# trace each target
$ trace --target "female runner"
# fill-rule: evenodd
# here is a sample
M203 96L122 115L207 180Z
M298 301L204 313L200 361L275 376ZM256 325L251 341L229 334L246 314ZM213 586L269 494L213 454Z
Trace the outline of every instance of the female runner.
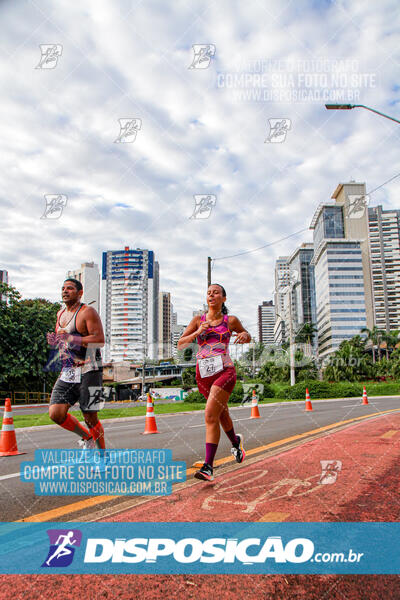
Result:
M207 296L208 312L201 316L195 316L183 333L178 343L178 349L183 349L188 346L197 338L199 348L197 353L196 376L199 391L204 395L207 401L205 411L206 435L206 453L204 465L194 474L196 478L209 481L213 481L213 463L220 437L220 423L232 444L231 452L239 464L244 460L243 436L235 433L227 404L236 382L236 371L228 350L229 342L232 331L237 333L235 343L248 343L252 340L250 334L246 331L238 318L234 316L228 316L228 311L225 305L226 295L225 289L220 284L213 284L208 287Z

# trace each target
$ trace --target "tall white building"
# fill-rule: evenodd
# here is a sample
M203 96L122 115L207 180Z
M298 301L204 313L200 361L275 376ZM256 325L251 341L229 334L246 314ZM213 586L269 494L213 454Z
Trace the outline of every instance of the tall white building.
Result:
M172 326L172 357L176 357L178 351L177 348L177 344L185 329L186 329L186 325L174 324Z
M279 344L288 341L289 334L288 327L288 308L287 291L286 289L290 282L290 272L289 257L285 256L286 257L278 257L275 264L275 290L274 297L275 313L274 336L274 343Z
M8 284L8 271L6 270L0 270L0 283L3 283ZM0 295L0 300L5 301L6 301L7 297L4 295Z
M259 342L269 345L274 344L274 335L275 313L275 308L272 301L264 301L261 305L258 306L258 320L259 338Z
M336 350L342 341L347 340L358 334L363 327L372 325L372 288L371 283L367 219L366 210L355 213L352 209L352 198L365 196L365 184L352 182L338 185L333 195L335 202L321 203L314 216L310 227L314 233L314 257L311 263L315 269L316 307L318 334L318 347L319 357L323 359Z
M380 204L379 206L368 209L369 232L374 301L375 325L379 328L388 331L400 329L400 210L384 210Z
M159 292L158 313L158 340L159 344L158 353L158 358L161 359L170 358L172 355L172 345L171 322L172 321L171 314L171 297L169 292Z
M144 356L157 359L158 331L158 303L159 267L152 250L140 249L131 250L128 246L121 250L103 252L101 302L101 316L105 333L105 360L122 361L142 361Z
M85 262L87 263L82 263L80 269L69 270L66 275L67 278L73 278L81 282L83 287L83 291L82 302L93 307L98 313L100 306L100 275L98 265L93 262Z

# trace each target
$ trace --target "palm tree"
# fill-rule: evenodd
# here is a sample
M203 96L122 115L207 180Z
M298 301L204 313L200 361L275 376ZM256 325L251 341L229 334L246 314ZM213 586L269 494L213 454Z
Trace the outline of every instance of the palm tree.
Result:
M386 345L386 358L389 359L389 350L394 350L399 342L399 334L400 334L399 330L393 330L383 335L383 340L385 341Z
M372 351L373 361L374 365L376 361L375 354L375 336L372 330L366 327L363 327L360 332L366 334L366 340L367 342L371 342L372 346Z
M295 343L301 344L305 344L307 349L307 355L311 356L311 348L315 335L317 332L317 328L315 324L311 322L306 322L301 324L296 333L295 339Z
M327 364L324 370L324 380L341 381L345 380L352 381L361 381L371 375L371 370L370 357L364 350L365 342L360 336L355 336L350 340L346 340L342 342L336 352L330 356Z
M361 333L367 333L367 340L371 342L372 344L373 363L376 363L375 356L375 345L377 346L378 352L378 356L379 362L381 359L381 344L383 340L385 335L384 331L375 326L371 330L366 327L361 329Z

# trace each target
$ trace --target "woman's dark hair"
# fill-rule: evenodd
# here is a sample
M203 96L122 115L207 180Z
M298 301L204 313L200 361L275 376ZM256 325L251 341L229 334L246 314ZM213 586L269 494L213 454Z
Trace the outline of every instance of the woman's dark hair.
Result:
M228 314L228 309L224 302L223 303L221 309L221 313L224 314ZM212 285L218 285L221 289L222 295L226 297L226 292L224 288L221 284L216 283L214 284L209 284Z

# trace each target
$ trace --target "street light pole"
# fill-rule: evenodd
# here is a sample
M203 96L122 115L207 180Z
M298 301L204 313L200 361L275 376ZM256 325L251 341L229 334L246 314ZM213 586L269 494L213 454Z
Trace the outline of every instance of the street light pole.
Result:
M255 340L256 339L252 338L252 378L256 377L255 376Z
M292 285L294 284L289 284L289 330L290 352L290 385L293 386L295 385L295 356L294 335L293 329L292 306Z
M144 395L145 379L145 362L146 352L146 342L144 342L143 349L143 359L142 378L142 395Z
M212 258L210 257L208 257L207 262L207 286L208 288L211 284L211 266Z
M365 105L339 104L325 104L325 108L329 110L351 110L351 109L360 107L375 113L397 123L400 123L400 120L399 120Z

